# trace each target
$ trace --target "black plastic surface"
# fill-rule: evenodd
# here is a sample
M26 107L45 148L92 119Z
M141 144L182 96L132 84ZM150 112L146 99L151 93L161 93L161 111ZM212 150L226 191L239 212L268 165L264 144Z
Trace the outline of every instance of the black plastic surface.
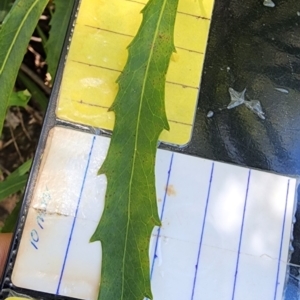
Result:
M300 0L274 0L276 6L272 8L263 6L263 0L216 0L207 51L195 124L192 141L187 148L182 149L183 152L211 159L234 163L290 175L300 175L300 140L299 136L300 120ZM240 92L246 88L246 98L260 100L265 116L264 121L243 105L230 110L226 108L230 101L229 87ZM213 111L215 115L211 118L207 117L208 111ZM281 88L289 93L276 90L275 88Z

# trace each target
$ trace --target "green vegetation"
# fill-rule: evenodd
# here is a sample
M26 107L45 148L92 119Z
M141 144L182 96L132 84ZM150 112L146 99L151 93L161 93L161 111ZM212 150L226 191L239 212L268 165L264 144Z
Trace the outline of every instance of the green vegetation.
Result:
M18 0L14 1L10 0L1 0L0 5L0 46L1 50L0 55L0 88L1 92L0 101L0 136L1 138L4 122L9 108L13 106L26 107L31 98L35 100L43 111L46 109L50 90L42 80L38 80L39 86L32 77L31 71L21 65L32 35L35 30L39 33L47 57L48 71L53 79L54 78L69 22L74 2L73 0L57 0L53 1L45 0ZM12 194L23 190L27 180L28 174L31 164L31 159L21 165L18 169L6 177L4 181L0 182L0 201L2 201ZM41 16L46 8L53 14L50 24L51 28L48 39L38 25L37 25ZM18 211L21 205L17 205L15 209L8 219L2 230L3 232L12 231L18 216ZM24 84L26 90L16 91L15 83L17 78ZM29 71L31 76L27 76Z
M101 284L99 300L115 299L120 300L141 300L145 297L152 299L150 284L149 255L149 246L150 236L154 226L159 226L160 222L158 214L154 173L156 152L159 136L163 129L169 129L165 108L165 80L172 52L176 50L173 42L175 19L177 10L178 0L150 0L143 10L143 20L139 30L128 49L129 54L128 60L122 73L118 80L119 90L115 100L110 110L115 113L116 120L107 157L98 174L106 174L108 183L106 193L105 206L103 214L91 241L101 240L102 248L102 259Z

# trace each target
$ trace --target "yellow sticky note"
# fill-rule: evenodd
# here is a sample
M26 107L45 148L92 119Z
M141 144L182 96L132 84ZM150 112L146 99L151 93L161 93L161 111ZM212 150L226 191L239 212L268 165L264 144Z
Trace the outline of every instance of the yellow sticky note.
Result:
M82 0L72 40L63 75L56 112L59 119L109 130L113 130L114 120L114 114L108 110L114 100L118 90L117 79L124 67L128 57L127 48L137 31L142 20L141 11L148 0L135 1L119 0ZM170 131L161 133L160 140L169 144L182 145L187 144L191 137L205 54L214 0L180 0L176 18L174 39L176 51L172 56L166 80L166 111L170 126Z

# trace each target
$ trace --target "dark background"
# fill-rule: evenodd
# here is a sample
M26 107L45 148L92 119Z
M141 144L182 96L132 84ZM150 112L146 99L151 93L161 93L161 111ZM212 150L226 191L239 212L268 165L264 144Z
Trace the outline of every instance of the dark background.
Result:
M238 0L216 0L211 27L195 122L195 126L191 143L182 151L195 155L211 159L218 160L291 175L298 175L300 171L300 140L298 132L300 128L300 16L300 0L277 0L274 8L263 6L263 0L242 1ZM240 92L247 87L246 98L260 100L266 118L264 121L243 105L230 110L225 108L230 103L229 86ZM214 111L214 116L208 119L206 115L209 110ZM275 89L282 88L288 91L288 95Z

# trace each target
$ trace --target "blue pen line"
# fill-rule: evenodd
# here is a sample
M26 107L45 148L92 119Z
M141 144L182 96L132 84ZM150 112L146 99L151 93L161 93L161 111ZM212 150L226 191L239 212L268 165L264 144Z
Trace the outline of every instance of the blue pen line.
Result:
M162 209L160 217L161 222L162 221L164 213L165 206L167 195L167 190L169 185L170 175L171 177L171 172L173 161L174 153L172 153L170 162L169 167L168 173L166 187L163 202ZM156 241L155 246L154 254L151 268L150 277L152 279L153 272L155 263L157 250L159 237L160 235L161 227L159 227L157 233Z
M282 252L282 246L284 234L286 218L286 214L287 208L288 199L289 191L290 179L288 180L287 189L285 205L284 216L283 220L281 236L281 240L279 254L277 270L277 273L275 287L274 300L276 300L277 294L278 285L280 284L278 280L279 280L280 263Z
M194 294L197 280L198 268L200 259L200 255L201 251L203 238L205 226L207 212L209 200L210 198L210 194L212 182L214 169L214 163L213 161L212 165L209 183L208 191L207 195L205 208L201 231L200 240L197 257L197 262L195 266L195 271L193 285L191 299L192 300L194 299Z
M95 136L94 135L92 142L85 171L83 180L77 205L73 222L70 233L66 251L62 267L58 284L57 288L56 295L60 295L59 294L60 287L64 272L68 254L71 242L74 229L78 212L84 187L88 170L90 162L91 156L93 149L95 140Z
M244 225L245 215L247 203L249 187L250 184L251 170L249 170L248 176L246 193L245 198L244 207L243 212L241 229L240 234L239 244L238 249L238 253L237 257L235 273L234 278L234 282L232 296L232 300L233 300L235 296L235 292L236 286L237 278L239 263L240 254L242 239Z

